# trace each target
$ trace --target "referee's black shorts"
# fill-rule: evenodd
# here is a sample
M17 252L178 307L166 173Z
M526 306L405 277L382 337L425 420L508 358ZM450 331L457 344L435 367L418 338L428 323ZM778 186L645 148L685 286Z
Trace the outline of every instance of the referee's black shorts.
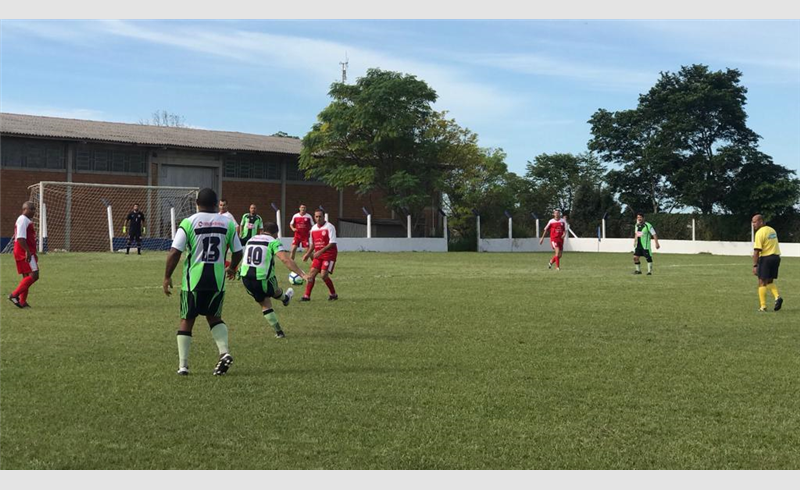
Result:
M766 280L777 279L781 260L780 255L761 256L758 261L757 276L759 279Z

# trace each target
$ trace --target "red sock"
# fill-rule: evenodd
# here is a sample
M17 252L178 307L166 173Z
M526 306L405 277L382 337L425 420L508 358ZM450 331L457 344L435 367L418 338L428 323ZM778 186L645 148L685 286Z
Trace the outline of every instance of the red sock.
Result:
M21 295L23 292L27 292L28 288L36 281L32 276L25 276L20 282L18 286L11 294L11 295L16 297Z
M557 260L557 256L554 255L550 260L550 264L552 264L556 262Z
M557 255L555 258L555 261L557 268L560 268L560 259Z
M20 304L24 305L27 304L28 289L19 294L19 300Z
M325 277L323 280L329 289L331 295L335 295L336 293L333 282L332 281L329 277Z
M306 285L305 295L303 296L307 297L310 297L310 295L315 283L315 280L309 280Z
M225 268L227 269L230 265L230 261L227 261L226 259L225 264Z

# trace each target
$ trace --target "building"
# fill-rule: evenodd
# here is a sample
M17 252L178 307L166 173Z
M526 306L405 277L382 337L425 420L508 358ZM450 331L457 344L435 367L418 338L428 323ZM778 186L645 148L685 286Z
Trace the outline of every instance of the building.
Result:
M282 210L282 230L288 230L288 221L302 202L311 210L322 205L335 226L341 218L363 218L362 206L368 208L376 219L393 219L392 214L376 196L358 197L352 189L340 191L305 177L297 165L302 145L299 139L233 132L155 126L0 113L0 207L3 211L0 223L0 236L6 241L11 237L20 206L29 196L28 187L41 181L167 186L211 187L228 200L230 211L239 219L253 202L266 222L275 220L274 206Z

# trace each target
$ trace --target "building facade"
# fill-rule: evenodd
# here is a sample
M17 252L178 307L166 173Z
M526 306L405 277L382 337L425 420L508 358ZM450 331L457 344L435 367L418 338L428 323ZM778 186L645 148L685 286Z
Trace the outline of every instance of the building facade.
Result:
M333 224L338 226L339 219L363 217L362 207L368 208L376 219L393 219L392 213L382 203L378 196L359 196L351 189L340 191L305 176L298 166L302 142L297 139L243 133L104 122L0 113L0 235L5 241L11 237L20 206L30 196L28 187L41 181L211 188L228 201L230 211L239 219L254 203L265 221L275 221L274 206L282 211L282 229L289 233L288 222L300 204L306 204L310 211L319 206L324 208Z

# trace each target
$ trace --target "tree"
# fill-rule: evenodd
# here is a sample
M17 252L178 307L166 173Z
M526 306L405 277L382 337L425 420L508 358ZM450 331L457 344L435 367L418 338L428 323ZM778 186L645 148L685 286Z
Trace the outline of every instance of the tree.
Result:
M530 211L544 212L556 208L569 213L573 208L577 190L581 184L586 183L596 187L601 184L606 170L595 157L588 153L576 155L569 153L556 153L554 154L542 154L536 157L533 162L528 161L526 176L528 183L528 188L524 193L523 202Z
M794 172L780 165L774 164L771 157L758 151L749 151L743 157L745 161L734 177L730 192L725 197L724 206L734 214L746 215L763 214L767 222L775 217L792 211L800 200L800 180L793 177Z
M589 120L593 137L589 144L589 149L598 154L602 161L619 165L623 169L610 171L607 176L609 187L618 194L621 202L633 210L650 210L654 213L664 209L673 207L672 189L666 174L672 156L661 147L658 140L659 128L642 108L635 110L626 110L613 113L603 109L598 110Z
M678 204L697 208L704 214L711 214L716 206L720 206L731 187L735 176L741 167L740 154L755 149L759 136L747 127L745 110L747 89L740 84L741 72L735 69L713 72L703 65L694 65L682 68L678 73L662 73L655 86L646 94L640 97L638 110L651 126L658 129L656 139L660 154L670 154L669 167L664 170Z
M288 133L281 131L279 131L275 133L270 136L277 137L288 138L297 139L301 139L297 136L289 135Z
M424 82L413 76L371 68L364 77L359 78L355 84L333 83L329 94L333 100L318 116L318 121L304 138L299 167L309 175L339 189L353 186L359 194L367 194L377 190L381 192L388 207L397 211L407 209L417 215L441 186L444 170L439 160L444 142L436 140L436 126L441 118L430 106L437 98L436 92Z
M165 127L172 127L183 128L187 127L185 121L185 117L174 114L164 110L160 110L152 113L151 118L149 119L140 119L139 124L144 125L149 125Z
M480 148L476 145L469 147L469 156L466 151L462 152L463 158L451 167L443 182L444 207L450 218L448 223L453 236L474 238L476 230L473 210L482 216L491 218L482 222L484 236L492 236L501 233L504 226L501 217L505 211L513 213L519 208L517 194L522 179L508 171L505 161L506 153L501 149L490 149Z

